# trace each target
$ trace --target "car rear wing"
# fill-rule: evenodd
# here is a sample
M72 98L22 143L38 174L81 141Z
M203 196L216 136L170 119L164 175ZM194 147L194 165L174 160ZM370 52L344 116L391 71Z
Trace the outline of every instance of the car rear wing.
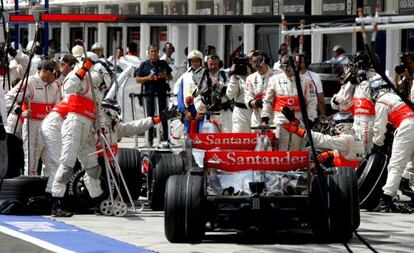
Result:
M230 172L235 172L248 170L267 171L274 171L283 172L301 169L307 169L309 165L309 151L206 151L204 161L204 168L213 169L218 169Z
M192 143L192 148L207 150L217 149L224 150L254 150L256 146L258 137L263 134L257 133L193 133L189 135ZM272 132L265 133L269 138L273 147L276 141L275 134Z

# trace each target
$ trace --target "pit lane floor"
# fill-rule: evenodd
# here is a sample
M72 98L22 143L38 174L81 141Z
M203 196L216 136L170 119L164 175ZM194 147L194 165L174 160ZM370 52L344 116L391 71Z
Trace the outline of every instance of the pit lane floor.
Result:
M172 244L167 241L164 234L163 212L157 212L145 209L141 214L133 214L122 217L87 215L76 215L70 218L52 218L44 215L46 221L65 223L61 226L69 225L74 230L86 230L97 234L107 239L107 247L100 244L100 248L91 247L95 250L85 249L74 250L70 252L128 252L114 246L123 242L129 247L135 245L138 253L144 250L166 253L187 252L219 253L227 252L231 253L266 252L348 252L342 244L316 244L312 242L311 232L305 229L301 230L281 231L266 235L260 235L256 233L214 232L207 232L206 236L202 243L196 244ZM407 214L391 214L373 213L362 211L361 216L361 225L358 231L378 252L413 252L414 244L414 216ZM51 251L40 248L44 244L31 244L21 239L17 239L1 233L0 238L0 252L64 252L60 249ZM354 236L348 245L353 252L371 252ZM62 234L56 234L62 241L74 240L73 236Z
M313 243L310 230L301 230L281 231L266 235L261 235L254 233L239 234L234 232L208 232L202 243L196 244L172 244L167 241L164 234L164 212L157 212L145 209L142 213L122 217L87 215L76 215L70 218L53 218L49 216L37 217L46 221L56 222L54 226L70 226L75 230L82 230L92 232L92 236L100 236L103 241L94 246L95 240L88 247L70 252L129 252L118 247L122 246L130 249L134 252L151 251L165 253L187 253L212 253L285 252L348 252L343 244L317 244ZM361 211L361 224L358 232L363 237L379 252L414 252L414 214L393 214L373 213ZM42 241L31 240L21 236L17 238L0 232L0 252L25 252L64 252L64 245L60 248L51 247L45 248ZM372 252L359 241L354 235L348 245L353 252ZM80 240L66 234L54 234L52 242L57 236L61 241L73 240L69 245L78 244L86 244L82 235ZM132 147L133 139L129 139L121 146Z

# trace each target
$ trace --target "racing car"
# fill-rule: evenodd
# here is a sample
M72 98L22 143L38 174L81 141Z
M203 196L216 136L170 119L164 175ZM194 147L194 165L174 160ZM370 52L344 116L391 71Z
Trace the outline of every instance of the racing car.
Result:
M171 175L167 181L165 195L165 236L172 243L189 242L200 242L204 237L207 229L212 232L222 229L234 229L241 232L250 228L265 229L278 229L300 227L311 227L316 240L327 242L349 242L353 232L359 226L360 218L356 175L352 168L344 167L325 168L322 175L318 176L308 151L254 150L262 135L255 133L201 133L191 137L193 146L205 150L202 165L198 163L181 175ZM228 187L228 181L234 185ZM237 182L239 178L243 182Z

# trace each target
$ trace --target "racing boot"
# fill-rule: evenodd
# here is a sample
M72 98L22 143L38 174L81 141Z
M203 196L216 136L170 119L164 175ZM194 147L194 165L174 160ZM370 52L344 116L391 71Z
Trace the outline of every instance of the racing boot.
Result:
M405 195L410 196L408 197L412 197L414 196L414 192L410 185L410 183L409 179L403 178L402 177L399 188L401 192Z
M53 197L52 211L51 214L52 217L69 217L73 216L73 213L68 211L64 210L63 205L63 198L57 198Z
M385 194L382 194L379 204L373 210L373 212L392 213L398 213L400 212L395 204L394 205L393 197Z

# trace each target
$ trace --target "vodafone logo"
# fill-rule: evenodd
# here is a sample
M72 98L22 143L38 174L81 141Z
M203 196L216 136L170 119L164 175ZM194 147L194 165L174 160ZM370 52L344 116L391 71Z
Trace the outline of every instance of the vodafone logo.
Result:
M361 107L362 105L362 100L358 100L357 105L357 107Z

